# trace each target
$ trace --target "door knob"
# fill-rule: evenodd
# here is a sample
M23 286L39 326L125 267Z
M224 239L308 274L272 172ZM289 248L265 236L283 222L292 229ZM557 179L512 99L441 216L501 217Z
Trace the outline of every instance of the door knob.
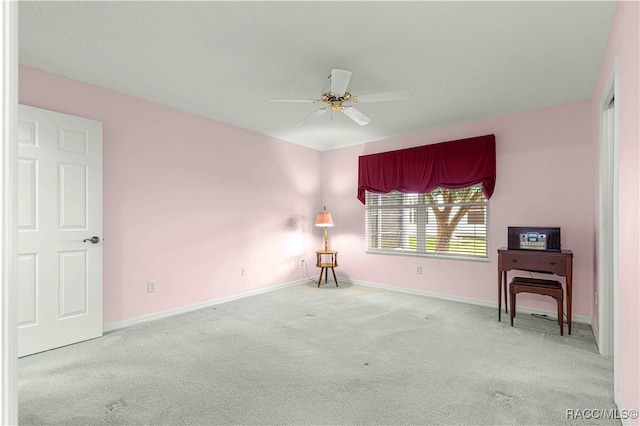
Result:
M100 238L96 236L91 237L93 238L88 239L84 239L83 242L88 242L88 241L94 244L96 244L100 242Z

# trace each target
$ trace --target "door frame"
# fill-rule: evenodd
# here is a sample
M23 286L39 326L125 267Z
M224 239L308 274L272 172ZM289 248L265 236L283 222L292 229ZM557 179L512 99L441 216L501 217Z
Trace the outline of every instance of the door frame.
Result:
M2 127L2 148L0 152L0 180L2 195L0 199L0 231L2 238L0 249L0 333L1 337L0 348L1 373L0 394L0 420L3 424L12 425L18 423L17 348L18 339L17 326L17 303L10 303L17 300L17 229L15 222L17 215L17 152L16 139L18 92L18 2L3 1L0 13L3 29L0 33L0 39L2 43L3 63L1 71L2 89L2 102L0 108Z
M598 347L601 355L614 358L614 396L618 395L618 311L619 253L618 249L619 239L619 205L618 171L619 167L618 151L619 143L619 86L619 58L615 57L607 82L603 90L599 106L599 161L600 167L599 184L598 269L598 294L596 299L598 306ZM602 195L605 190L612 190L612 201L611 218L613 226L613 231L611 236L613 253L610 269L612 273L612 283L604 275L605 258L603 255L605 248L604 240L606 236L602 233L604 217L603 212L605 208ZM611 132L606 132L604 124L605 112L613 99L613 138L610 137ZM606 182L611 182L611 186L604 187ZM612 155L602 155L609 151Z

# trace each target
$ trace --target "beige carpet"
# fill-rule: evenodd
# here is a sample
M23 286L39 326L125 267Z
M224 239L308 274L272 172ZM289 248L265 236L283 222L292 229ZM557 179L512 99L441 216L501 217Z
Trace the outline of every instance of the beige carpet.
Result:
M590 424L594 421L567 419L567 410L613 409L613 361L598 356L590 327L574 323L573 336L560 336L555 321L521 315L513 329L506 320L497 322L497 310L349 284L316 286L310 282L113 332L98 339L19 359L19 420L22 425L64 424L92 425L329 424L445 424L449 425ZM600 420L596 424L619 424Z

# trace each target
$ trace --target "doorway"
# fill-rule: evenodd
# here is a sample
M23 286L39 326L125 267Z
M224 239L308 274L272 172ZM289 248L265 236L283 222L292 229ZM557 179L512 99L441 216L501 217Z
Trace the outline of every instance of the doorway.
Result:
M619 93L618 88L618 59L616 58L600 102L599 198L598 257L598 286L595 300L598 305L598 316L597 339L600 355L614 358L614 392L617 393L618 387L617 345L618 339L618 219L618 114Z

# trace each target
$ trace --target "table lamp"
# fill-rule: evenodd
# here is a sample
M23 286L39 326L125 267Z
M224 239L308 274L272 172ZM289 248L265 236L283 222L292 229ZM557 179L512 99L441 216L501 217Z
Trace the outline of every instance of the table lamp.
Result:
M316 226L323 227L324 229L324 250L328 252L328 232L327 228L334 226L331 214L326 211L326 205L322 212L318 213L316 220Z

